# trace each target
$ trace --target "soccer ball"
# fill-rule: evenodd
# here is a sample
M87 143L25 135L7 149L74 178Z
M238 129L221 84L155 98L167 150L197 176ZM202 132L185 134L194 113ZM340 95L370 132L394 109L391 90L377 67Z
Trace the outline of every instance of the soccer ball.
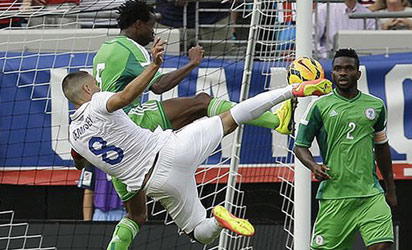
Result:
M292 62L289 66L288 71L288 80L289 84L298 83L305 81L315 80L317 79L324 78L324 71L322 66L319 62L314 59L307 57L300 57Z

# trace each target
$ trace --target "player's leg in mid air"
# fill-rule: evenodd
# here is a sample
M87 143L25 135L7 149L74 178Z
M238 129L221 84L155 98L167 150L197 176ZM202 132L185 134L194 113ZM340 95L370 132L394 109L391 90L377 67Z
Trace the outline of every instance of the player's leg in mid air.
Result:
M255 231L253 227L247 220L235 217L231 213L221 206L216 206L212 211L212 217L207 218L207 213L198 196L194 174L188 169L192 166L184 165L180 165L170 162L167 157L175 158L173 150L169 147L160 153L158 166L154 171L154 180L148 182L148 188L146 194L159 202L166 210L178 227L189 236L202 244L208 244L214 241L219 235L222 229L226 228L238 234L246 236L253 236ZM174 146L182 146L178 143L169 143ZM190 148L186 148L186 152L192 152Z
M206 116L211 117L225 112L231 109L236 103L218 98L214 98L205 93L201 93L193 97L173 98L163 102L164 110L174 129L179 129L202 117ZM292 131L288 128L291 118L291 105L284 105L274 113L267 111L255 120L247 122L246 124L267 128L274 129L280 133L284 134L288 134Z
M236 103L212 97L205 93L201 93L193 97L179 98L175 98L164 101L163 104L165 114L174 129L179 129L188 124L202 117L206 116L210 117L224 113L234 107ZM277 110L273 113L268 111L267 110L257 117L252 120L248 120L245 124L246 124L273 129L282 134L291 134L291 129L290 125L292 118L292 113L293 105L291 101L283 103L282 107ZM320 84L312 84L312 83L320 80L315 80L306 82L296 89L296 92L299 92L299 96L312 95L320 95L332 89L330 85L328 90L324 89L325 85Z
M192 98L177 98L171 102L165 101L172 109L171 113L176 112L184 107L189 107L180 112L180 116L172 116L175 120L173 125L167 117L163 103L151 100L145 103L140 106L129 111L128 116L133 122L139 126L153 131L159 126L163 129L178 129L191 122L207 115L206 108L202 111L202 107L208 107L203 104L210 101L209 96L204 93ZM113 249L120 250L127 249L142 226L146 213L145 206L143 210L143 205L137 203L142 200L134 193L128 192L126 185L116 178L112 178L113 185L120 198L124 202L128 212L127 216L120 221L116 227L111 241L108 246L108 249ZM212 220L210 219L197 229L201 232L214 225L218 224L217 222L211 223ZM206 237L201 237L200 242L205 242L202 238L212 238L208 236ZM220 233L221 227L216 227ZM129 204L138 204L136 207Z
M162 204L178 227L187 234L202 244L208 244L218 237L223 228L227 228L241 235L250 236L254 235L254 227L246 220L237 218L230 214L227 210L220 206L215 207L212 212L213 216L207 219L207 211L200 201L196 187L195 172L197 168L216 148L219 144L223 136L222 122L218 116L193 122L171 136L169 140L159 153L158 161L155 166L152 174L146 185L145 193Z
M232 132L239 124L243 124L251 120L255 119L275 105L286 100L288 100L294 97L317 96L323 95L331 92L332 88L332 83L326 79L317 79L319 80L308 81L296 84L290 85L284 88L269 91L259 94L240 103L234 106L231 110L220 115L223 124L225 135Z
M242 235L251 236L255 233L253 226L246 220L235 217L223 207L217 206L212 210L213 217L206 219L206 210L203 206L198 196L194 174L197 168L218 146L224 135L230 133L240 124L255 119L275 105L294 96L306 96L320 93L313 91L304 91L317 85L319 89L328 88L320 94L331 92L331 82L327 80L316 81L265 92L236 105L230 111L220 115L206 119L193 122L172 136L169 141L159 153L159 159L146 186L146 194L159 202L163 205L179 228L203 244L211 243L219 234L223 227Z

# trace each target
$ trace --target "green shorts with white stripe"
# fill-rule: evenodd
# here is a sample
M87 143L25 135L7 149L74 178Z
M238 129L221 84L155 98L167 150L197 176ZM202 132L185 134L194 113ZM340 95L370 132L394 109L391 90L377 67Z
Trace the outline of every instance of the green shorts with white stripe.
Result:
M129 118L136 124L141 127L153 131L160 126L164 130L172 128L171 123L166 116L164 110L162 103L154 100L150 100L137 107L130 110L128 114ZM113 177L112 180L113 185L116 191L123 202L128 200L132 198L136 193L128 192L125 184L124 184L118 179Z

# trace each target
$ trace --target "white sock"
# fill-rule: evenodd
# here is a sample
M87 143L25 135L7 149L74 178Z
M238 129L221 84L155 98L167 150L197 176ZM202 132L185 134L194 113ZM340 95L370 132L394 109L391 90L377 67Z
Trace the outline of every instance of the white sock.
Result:
M238 125L257 118L274 106L279 103L293 97L292 90L293 86L287 86L287 87L279 89L269 91L259 94L240 103L233 107L230 111L233 118Z
M212 217L213 218L208 218L203 221L196 226L194 230L194 238L201 243L206 245L212 243L219 235L223 228L219 226L216 220Z

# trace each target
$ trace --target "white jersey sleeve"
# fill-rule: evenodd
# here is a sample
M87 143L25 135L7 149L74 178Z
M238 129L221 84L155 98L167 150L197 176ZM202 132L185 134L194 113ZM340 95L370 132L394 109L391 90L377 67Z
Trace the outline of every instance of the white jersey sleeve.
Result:
M92 101L90 102L91 108L92 109L98 113L102 115L108 115L112 114L107 110L107 103L110 97L114 95L116 93L108 92L97 92L99 93L95 93L92 97Z

